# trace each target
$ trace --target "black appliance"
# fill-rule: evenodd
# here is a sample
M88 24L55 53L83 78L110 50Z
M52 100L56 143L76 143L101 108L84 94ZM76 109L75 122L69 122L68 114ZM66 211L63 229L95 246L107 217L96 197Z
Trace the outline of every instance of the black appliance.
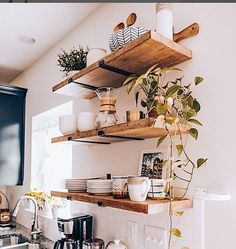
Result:
M60 218L57 219L57 220L59 232L61 233L62 238L55 243L54 248L55 249L82 249L82 244L84 240L87 240L92 238L92 229L93 217L89 215L78 215L74 217Z

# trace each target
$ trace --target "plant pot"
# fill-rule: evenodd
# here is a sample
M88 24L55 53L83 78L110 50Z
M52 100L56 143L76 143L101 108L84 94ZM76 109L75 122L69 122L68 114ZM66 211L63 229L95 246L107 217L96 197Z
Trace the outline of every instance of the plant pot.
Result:
M105 56L106 56L107 52L105 49L101 48L93 48L89 50L87 57L87 66L88 66L96 62L101 59Z
M53 218L55 221L58 217L62 208L51 208Z

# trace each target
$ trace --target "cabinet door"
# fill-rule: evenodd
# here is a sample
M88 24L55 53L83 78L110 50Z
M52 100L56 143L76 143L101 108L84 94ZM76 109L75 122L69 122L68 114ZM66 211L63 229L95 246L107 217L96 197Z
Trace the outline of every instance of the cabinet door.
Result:
M24 143L25 129L24 125L25 121L25 103L26 89L5 85L0 84L0 185L23 185L24 167Z

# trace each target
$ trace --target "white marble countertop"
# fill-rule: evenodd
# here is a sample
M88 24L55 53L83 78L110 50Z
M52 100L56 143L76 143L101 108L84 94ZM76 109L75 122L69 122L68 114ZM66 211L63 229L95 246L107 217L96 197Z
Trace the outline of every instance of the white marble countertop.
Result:
M16 234L20 234L27 238L30 242L31 240L31 236L30 229L27 228L17 223L15 223L13 224L17 226L14 228L0 228L0 235ZM54 242L48 239L41 235L39 240L37 241L40 245L40 248L43 249L52 249L54 245Z

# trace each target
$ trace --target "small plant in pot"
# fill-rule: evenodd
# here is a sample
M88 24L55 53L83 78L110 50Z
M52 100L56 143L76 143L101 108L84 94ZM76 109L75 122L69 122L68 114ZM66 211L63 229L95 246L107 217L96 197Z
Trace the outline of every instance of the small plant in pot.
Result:
M81 70L85 68L87 63L88 46L85 50L83 47L79 46L79 48L78 49L74 47L68 52L62 49L62 52L57 55L58 57L58 65L61 69L62 70L59 70L63 72L65 77L67 77L69 73L73 71L73 72Z
M173 89L168 90L168 86L167 83L164 87L165 79L166 75L170 72L175 71L182 71L177 68L161 68L157 65L155 65L150 68L143 74L140 76L134 74L128 77L122 85L127 86L127 91L129 95L133 90L135 97L136 105L138 105L140 95L143 95L140 103L142 107L147 108L147 115L150 117L157 118L158 114L158 109L160 110L165 103L168 108L170 112L173 104L173 99L169 98L171 95Z
M65 202L62 200L64 199L52 197L50 200L50 204L52 213L53 219L57 219L57 218L62 210L66 207Z

